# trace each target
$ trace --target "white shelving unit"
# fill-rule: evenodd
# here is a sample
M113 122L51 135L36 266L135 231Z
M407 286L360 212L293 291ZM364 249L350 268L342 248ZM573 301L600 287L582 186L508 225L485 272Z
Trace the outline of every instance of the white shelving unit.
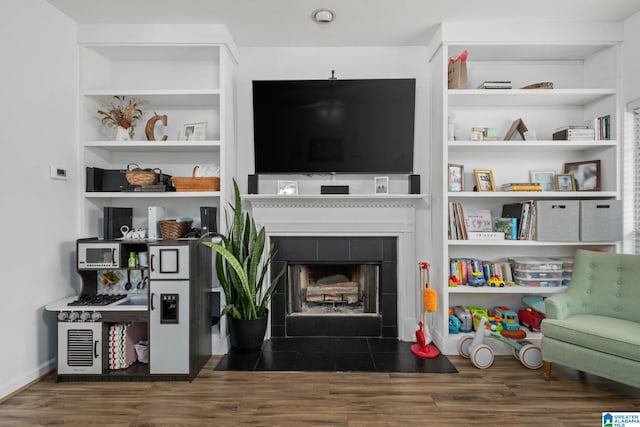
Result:
M220 25L81 25L78 29L80 50L80 79L79 156L81 166L123 170L132 162L143 168L159 168L165 175L191 177L195 165L220 167L220 191L194 192L87 192L84 179L80 192L83 201L79 227L81 236L102 236L103 209L107 206L132 207L134 212L133 227L147 227L147 206L164 206L167 218L186 216L194 217L194 226L199 226L200 206L218 207L218 227L224 227L224 221L220 221L220 212L232 190L232 178L235 174L235 127L234 108L237 50L226 28ZM115 141L115 130L102 126L98 112L114 100L114 95L142 101L143 116L136 124L135 133L131 141ZM206 136L204 141L184 141L180 136L184 123L206 122ZM156 123L155 133L156 141L147 141L144 129L148 120L156 113L168 117L167 126ZM219 330L226 331L226 325L214 328L213 352L217 354L227 352L226 338ZM169 136L165 142L161 140L163 135Z
M565 288L539 288L527 286L508 286L501 288L463 286L447 287L449 258L476 258L488 260L533 256L571 256L580 248L616 251L620 242L569 242L448 240L448 202L460 202L465 209L490 209L493 218L501 216L502 205L526 200L581 199L617 199L621 198L620 133L620 116L619 35L612 27L600 28L590 24L562 25L546 34L517 27L504 28L499 32L485 26L444 24L430 47L432 82L432 212L434 224L432 281L438 292L438 307L443 307L431 319L435 344L446 354L457 354L457 342L463 334L449 334L447 308L459 305L491 307L505 305L516 310L523 307L522 297L526 295L550 295L563 292ZM593 160L601 160L601 190L593 192L500 192L501 184L509 182L528 182L531 170L550 169L563 174L563 163ZM558 128L570 125L582 125L606 114L611 116L611 141L552 141L552 134ZM468 89L447 89L447 59L456 56L468 49ZM474 192L474 168L493 170L497 192ZM449 192L447 185L447 164L464 165L464 187L462 192ZM522 141L518 135L510 141L502 140L512 122L521 117L529 130L535 132L535 140ZM471 141L472 127L491 127L497 129L498 141ZM474 89L486 80L511 80L514 89L496 90ZM554 89L517 89L526 85L546 81L554 82ZM455 123L455 140L449 140L447 127L450 115ZM511 354L510 349L497 343L496 353ZM528 340L539 341L541 334L529 332ZM569 41L551 40L554 34Z

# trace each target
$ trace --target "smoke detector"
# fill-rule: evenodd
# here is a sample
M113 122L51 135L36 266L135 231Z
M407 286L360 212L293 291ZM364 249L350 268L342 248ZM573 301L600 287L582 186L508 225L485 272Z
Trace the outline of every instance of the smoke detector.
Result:
M318 23L323 24L329 23L333 21L335 15L333 11L326 9L317 9L311 15L313 20Z

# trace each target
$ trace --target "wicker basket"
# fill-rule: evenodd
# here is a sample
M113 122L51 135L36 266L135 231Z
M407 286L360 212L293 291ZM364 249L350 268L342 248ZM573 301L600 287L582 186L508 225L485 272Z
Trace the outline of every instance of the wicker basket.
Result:
M160 174L161 170L157 168L153 169L142 169L138 164L134 163L129 163L127 167L125 174L127 181L130 185L150 185L157 184L158 178L158 174ZM136 168L132 170L131 166L136 166Z
M177 192L213 191L220 191L220 177L196 177L195 174L199 166L196 165L193 169L192 173L192 177L172 177L173 184Z
M190 230L193 221L183 221L179 222L174 219L167 220L159 220L162 238L166 240L173 240L181 238Z

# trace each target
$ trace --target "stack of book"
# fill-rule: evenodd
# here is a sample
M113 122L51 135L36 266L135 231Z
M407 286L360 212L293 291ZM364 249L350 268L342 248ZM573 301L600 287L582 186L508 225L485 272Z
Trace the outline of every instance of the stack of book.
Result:
M558 129L554 132L552 138L554 140L581 141L590 141L595 140L595 130L586 126L569 126Z
M497 277L506 283L511 285L515 284L511 268L511 264L508 260L490 261L473 258L449 258L449 279L456 277L462 285L468 285L472 276L480 277L485 282L492 277ZM478 273L482 273L481 277Z
M502 191L542 191L542 186L540 183L528 182L522 183L508 183L502 184Z
M501 218L515 218L518 227L517 234L517 240L536 240L537 207L536 202L534 201L524 201L526 202L521 202L503 205Z
M512 89L512 85L511 81L485 81L479 85L477 89Z

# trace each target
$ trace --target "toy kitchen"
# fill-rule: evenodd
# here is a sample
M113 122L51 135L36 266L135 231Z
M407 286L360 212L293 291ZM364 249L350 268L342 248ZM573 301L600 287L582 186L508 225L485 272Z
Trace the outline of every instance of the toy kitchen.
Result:
M72 380L192 380L211 356L211 305L212 255L210 249L202 245L202 239L188 238L173 240L108 240L89 238L76 241L77 271L81 278L82 284L81 294L48 304L46 310L57 313L58 322L57 381Z

